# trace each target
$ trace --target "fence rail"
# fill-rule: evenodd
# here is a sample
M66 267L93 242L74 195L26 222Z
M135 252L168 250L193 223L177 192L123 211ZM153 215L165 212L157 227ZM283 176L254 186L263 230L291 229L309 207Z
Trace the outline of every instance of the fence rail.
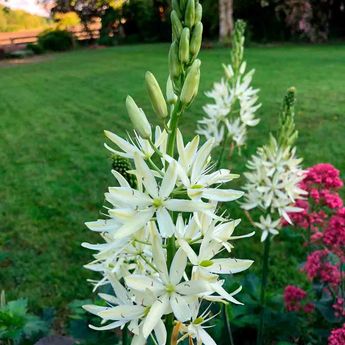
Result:
M29 35L25 35L25 32L21 33L16 33L0 34L0 47L14 47L26 44L32 43L36 43L41 32L40 30ZM92 39L99 38L99 29L93 29L88 32L85 30L81 30L75 31L71 30L71 32L78 41L82 41Z

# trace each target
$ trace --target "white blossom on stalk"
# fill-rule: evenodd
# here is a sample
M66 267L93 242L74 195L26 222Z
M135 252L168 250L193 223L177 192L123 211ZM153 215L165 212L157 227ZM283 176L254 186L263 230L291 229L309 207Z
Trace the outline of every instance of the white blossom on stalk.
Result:
M83 247L94 251L93 260L85 268L100 274L100 279L91 281L106 306L86 305L85 309L101 318L100 326L90 325L93 329L104 330L116 328L130 331L132 336L131 345L145 345L151 336L155 344L166 345L172 341L168 338L175 323L182 323L182 335L198 340L198 344L210 345L215 343L205 330L205 323L211 320L205 312L199 316L200 304L207 303L242 303L234 297L242 288L229 292L225 290L223 275L232 275L247 269L252 265L252 260L243 260L233 257L233 241L253 234L233 235L240 221L229 219L224 212L219 212L221 203L237 200L243 196L243 192L228 188L228 184L239 176L226 169L216 170L211 155L215 139L210 139L200 146L198 135L186 144L177 126L179 118L196 96L199 84L201 62L196 57L201 45L202 29L202 8L200 2L188 1L187 5L177 0L173 2L172 20L174 41L169 52L169 86L170 114L158 81L151 72L146 73L146 84L152 108L165 126L156 128L154 136L144 111L129 95L126 101L127 111L134 128L134 140L130 135L125 139L114 133L106 131L106 136L114 145L105 147L113 154L119 157L123 163L113 164L114 185L105 194L106 205L103 214L105 218L86 223L87 228L101 236L101 243L82 243ZM250 109L251 103L244 97L246 87L237 85L238 94ZM249 123L251 118L243 112L243 119ZM181 23L179 15L182 10L184 15Z
M296 148L292 146L297 136L293 120L294 114L294 89L290 89L285 99L281 123L281 128L278 134L278 139L271 135L268 144L258 148L257 152L247 164L248 172L243 174L246 178L245 191L245 200L242 204L242 208L248 211L257 208L261 210L267 217L261 216L260 221L255 223L262 231L261 241L265 241L269 234L274 235L278 234L281 224L280 218L284 218L288 223L292 223L288 213L298 212L302 209L293 206L297 200L302 198L306 193L298 186L304 177L304 172L301 167L302 159L296 157Z
M244 26L243 22L239 21L236 23L233 43L232 60L232 65L223 66L226 77L215 83L212 90L205 93L207 97L212 99L213 103L206 104L203 108L206 115L204 118L198 121L198 126L197 133L204 136L207 139L214 138L214 147L218 146L225 140L230 139L238 147L245 145L247 137L247 127L254 127L261 121L255 117L255 112L262 106L258 102L258 94L259 90L255 89L251 86L254 70L246 72L247 63L243 60Z

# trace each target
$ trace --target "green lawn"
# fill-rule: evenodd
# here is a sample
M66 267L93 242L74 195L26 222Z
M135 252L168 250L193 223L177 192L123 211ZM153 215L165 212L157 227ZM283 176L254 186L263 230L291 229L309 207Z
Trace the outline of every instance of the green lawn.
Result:
M90 274L81 266L91 260L90 252L80 247L81 242L94 240L91 233L85 229L83 222L97 218L103 202L103 193L111 182L110 165L107 152L103 147L103 128L123 134L130 128L124 105L125 96L129 93L150 113L150 108L145 93L143 78L145 71L150 68L164 85L167 74L167 45L132 46L58 54L41 63L0 68L0 161L1 199L0 248L7 253L7 259L0 263L0 288L8 291L9 297L26 296L35 308L46 306L63 306L74 299L89 297L91 289L85 281ZM245 151L230 164L235 172L243 172L245 159L267 139L267 132L276 128L278 112L283 94L288 87L294 85L298 90L297 126L300 130L299 153L304 157L306 166L320 162L330 162L340 169L344 179L345 167L344 149L345 139L345 46L292 46L248 47L246 54L249 66L256 68L255 85L261 89L262 108L259 113L262 123L250 133L249 149ZM200 95L183 120L183 129L190 138L193 134L196 120L202 116L201 106L207 101L203 94L222 74L221 63L229 60L229 51L224 48L202 51L203 71ZM295 272L295 260L281 249L290 247L277 241L273 282L279 289L291 279L290 273ZM253 238L238 246L237 256L256 259L261 247Z

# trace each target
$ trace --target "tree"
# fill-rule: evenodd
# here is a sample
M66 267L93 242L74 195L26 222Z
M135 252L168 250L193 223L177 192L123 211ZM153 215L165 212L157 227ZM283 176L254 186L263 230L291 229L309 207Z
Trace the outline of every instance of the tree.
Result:
M219 37L220 41L224 42L228 42L230 40L233 29L234 24L233 15L233 0L219 0Z

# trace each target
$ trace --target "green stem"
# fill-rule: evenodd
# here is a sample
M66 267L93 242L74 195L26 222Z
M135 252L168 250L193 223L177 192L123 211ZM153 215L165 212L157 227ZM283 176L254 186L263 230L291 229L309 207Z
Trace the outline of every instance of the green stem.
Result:
M228 142L228 138L225 138L222 143L221 151L219 156L218 159L216 167L216 170L219 170L222 165L223 161L223 159L226 148Z
M234 341L233 339L231 327L229 317L227 312L226 305L223 305L223 313L226 324L226 327L228 336L230 343L230 345L234 345Z
M128 329L126 324L122 331L122 345L127 345L129 344L128 333Z
M168 137L167 150L167 154L173 157L174 155L175 148L176 134L177 129L180 116L183 110L182 104L181 104L180 100L178 100L171 115L170 124L170 133Z
M264 325L265 303L265 296L268 278L269 270L269 256L271 240L271 235L269 234L265 242L264 247L263 259L262 276L261 284L260 305L260 316L258 332L257 341L257 345L263 345L264 337Z

